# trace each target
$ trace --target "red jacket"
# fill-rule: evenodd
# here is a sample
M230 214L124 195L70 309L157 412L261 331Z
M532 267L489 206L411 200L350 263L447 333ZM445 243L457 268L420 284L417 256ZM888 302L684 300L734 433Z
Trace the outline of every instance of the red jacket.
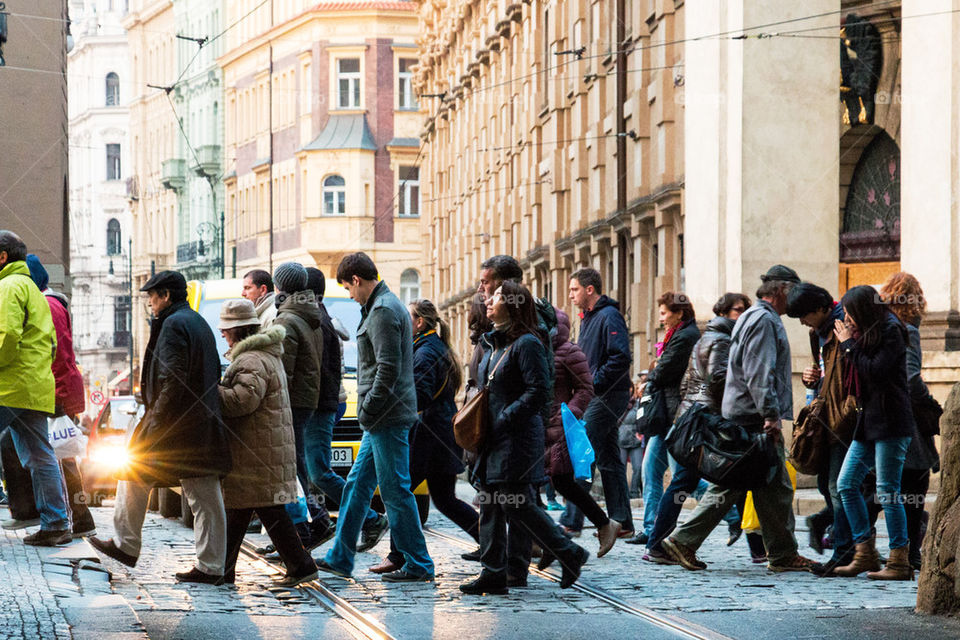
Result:
M545 467L547 475L552 476L574 472L569 456L561 416L561 403L565 402L575 416L582 419L587 406L594 397L591 371L585 354L577 345L569 341L570 321L566 313L557 309L557 323L556 333L553 337L555 375L554 396L551 419L545 431Z
M57 346L56 354L52 367L56 384L55 398L57 410L71 417L82 413L85 408L85 395L82 378L76 362L72 341L72 325L70 316L65 304L54 292L47 289L44 293L50 308L56 332Z

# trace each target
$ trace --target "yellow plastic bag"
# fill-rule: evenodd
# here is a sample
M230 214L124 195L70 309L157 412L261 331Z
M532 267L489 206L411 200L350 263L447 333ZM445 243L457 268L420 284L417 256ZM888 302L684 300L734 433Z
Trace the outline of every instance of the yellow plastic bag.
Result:
M753 502L752 492L748 492L746 498L744 511L742 519L741 528L746 532L759 532L761 528L759 520ZM786 461L786 466L793 489L796 490L796 471L790 462Z

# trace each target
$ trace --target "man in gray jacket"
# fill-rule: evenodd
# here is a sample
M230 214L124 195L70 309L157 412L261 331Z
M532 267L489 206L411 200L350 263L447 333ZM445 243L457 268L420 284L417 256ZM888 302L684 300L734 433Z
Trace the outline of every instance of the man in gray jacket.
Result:
M365 253L348 254L338 266L337 280L362 307L360 323L357 330L358 366L358 420L364 432L356 459L348 475L344 488L334 544L324 559L317 560L318 569L346 577L352 573L357 543L370 501L378 484L397 548L404 556L403 568L381 576L385 582L428 582L434 579L434 566L427 550L421 527L415 498L410 487L408 434L416 419L417 407L413 368L413 340L410 316L403 304L378 277L376 266Z
M787 294L800 279L793 270L781 265L774 265L761 278L762 283L757 292L758 303L741 315L733 329L722 409L723 417L752 430L762 430L774 439L781 464L777 474L768 486L752 488L754 503L761 526L768 559L768 569L773 572L810 571L814 563L797 553L792 506L793 489L785 464L781 419L793 420L790 346L780 316L785 313ZM741 503L747 491L711 485L689 520L679 527L662 543L664 550L673 560L690 570L703 570L707 566L696 558L695 552L733 504Z

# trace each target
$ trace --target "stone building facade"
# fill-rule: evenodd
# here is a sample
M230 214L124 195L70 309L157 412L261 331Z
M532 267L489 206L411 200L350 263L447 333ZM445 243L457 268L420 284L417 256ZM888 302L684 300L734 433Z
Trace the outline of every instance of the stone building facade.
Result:
M700 320L708 320L713 303L724 291L756 292L760 274L775 262L793 266L803 278L821 284L838 296L855 284L876 284L900 269L916 274L927 292L928 313L923 329L926 379L941 398L960 374L960 208L957 188L954 90L960 77L960 63L935 51L952 51L960 36L960 0L919 1L831 0L715 3L702 0L421 0L421 54L416 80L426 106L424 176L425 294L437 300L466 344L466 318L482 259L501 252L519 257L535 293L569 309L566 290L571 271L589 265L601 271L607 293L620 301L631 331L635 370L646 368L659 336L656 297L665 290L683 290L691 296ZM788 320L796 371L806 365L804 328Z
M361 250L371 254L391 288L409 299L420 295L420 187L417 172L422 114L412 89L412 69L416 62L418 21L415 2L403 0L297 1L258 6L252 1L227 3L226 23L251 14L225 35L224 54L220 57L225 87L225 163L226 241L229 270L239 276L253 268L271 269L287 259L317 266L331 277L344 253Z
M105 0L73 0L69 5L73 46L68 55L70 163L70 248L73 285L72 310L74 348L88 392L99 391L103 397L113 392L129 393L129 351L131 336L131 296L128 263L132 227L125 181L130 174L131 142L129 134L129 104L133 88L126 34L122 26L123 13L119 4ZM87 410L96 411L100 406L90 402Z

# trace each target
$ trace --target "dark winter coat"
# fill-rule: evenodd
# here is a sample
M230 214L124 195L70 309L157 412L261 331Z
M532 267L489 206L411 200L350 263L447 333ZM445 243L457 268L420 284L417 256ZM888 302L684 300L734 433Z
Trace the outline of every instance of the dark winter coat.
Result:
M342 353L342 342L322 301L319 305L321 328L323 344L321 363L319 398L316 410L322 412L336 412L338 408L342 373L341 369Z
M673 333L670 339L666 344L654 368L648 375L647 392L657 389L663 394L666 404L668 422L665 429L659 433L646 433L647 436L665 435L666 431L675 419L681 399L680 386L687 369L691 353L700 336L695 320L690 319L681 323Z
M49 306L56 333L57 349L52 368L56 384L56 408L59 413L69 416L76 416L85 410L85 395L82 376L77 366L72 337L72 324L65 296L47 289L43 291Z
M554 362L554 389L551 418L545 432L545 472L551 476L575 472L567 448L561 413L561 404L565 402L576 417L582 419L588 405L594 396L591 372L585 355L577 345L569 341L570 321L566 313L557 309L557 326L553 340Z
M604 295L599 298L592 310L582 313L579 337L577 343L585 354L589 363L593 379L593 384L596 395L601 397L610 392L621 391L629 391L632 385L630 374L631 362L629 332L617 302Z
M321 316L313 291L302 291L287 297L279 306L277 315L272 324L284 327L286 334L283 344L283 362L287 377L291 408L315 410L319 401L321 378L321 365L323 354L323 341L319 331L321 323Z
M703 334L692 349L686 373L681 384L682 400L677 411L677 416L681 415L695 403L703 404L712 412L720 414L725 385L731 336L735 321L718 315L709 321ZM676 339L676 333L671 340Z
M452 421L457 409L455 402L456 390L449 381L450 362L448 349L434 329L417 335L414 340L413 355L414 377L416 385L417 419L410 436L411 448L411 475L455 475L461 473L465 467L462 461L462 449L455 443Z
M231 469L230 451L221 417L218 389L220 374L220 359L212 331L204 319L183 301L170 305L152 321L149 342L142 362L141 389L146 413L132 436L128 449L134 462L126 479L138 480L156 486L176 486L182 478L202 477L214 475L223 476Z
M231 362L218 389L225 423L229 430L233 468L222 483L224 506L228 509L243 509L281 504L297 495L296 454L292 415L287 388L287 380L281 357L285 330L278 326L272 326L264 331L250 336L236 344L228 351L227 357Z
M478 369L479 381L483 388L489 388L490 429L474 468L475 476L481 484L518 483L542 484L545 480L543 460L544 443L543 406L549 402L547 359L544 346L538 337L530 333L524 334L511 343L506 334L495 330L485 335L482 340L484 354ZM487 379L509 346L509 350L496 370L492 382Z
M879 344L866 351L856 339L845 340L840 346L845 358L859 377L860 394L859 399L862 410L854 438L860 441L874 441L884 439L916 436L916 428L907 383L907 330L894 314L888 312L883 325Z
M909 393L911 401L915 403L923 400L931 394L921 376L922 362L922 352L918 320L917 324L907 324L908 340L906 358L907 380ZM920 470L932 469L935 473L940 467L940 460L933 436L920 436L918 431L912 438L907 450L903 469Z
M411 429L416 419L417 403L413 366L413 339L410 315L406 308L390 290L384 281L380 281L361 309L361 320L357 330L358 368L358 422L364 430L379 430L391 428Z

